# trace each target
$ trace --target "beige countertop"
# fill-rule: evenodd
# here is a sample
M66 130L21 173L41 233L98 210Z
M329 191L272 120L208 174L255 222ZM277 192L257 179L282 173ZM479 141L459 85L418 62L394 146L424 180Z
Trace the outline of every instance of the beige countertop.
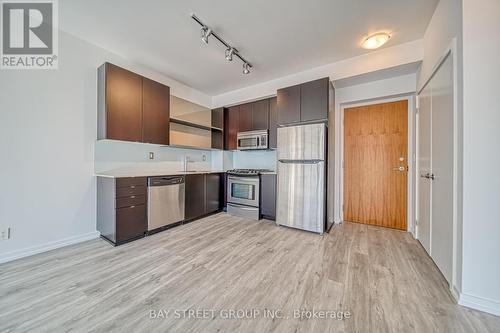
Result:
M217 173L223 173L226 171L220 170L211 170L189 171L186 172L182 171L139 171L141 170L133 171L115 170L106 171L100 172L95 173L95 176L99 177L116 178L139 177L169 176L174 175L204 174Z

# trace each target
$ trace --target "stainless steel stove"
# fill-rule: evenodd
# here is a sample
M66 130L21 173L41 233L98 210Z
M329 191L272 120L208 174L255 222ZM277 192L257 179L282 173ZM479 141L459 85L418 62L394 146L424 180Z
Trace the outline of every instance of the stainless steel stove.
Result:
M249 219L260 220L260 179L259 175L263 172L270 171L265 169L235 169L227 171L228 176L227 187L227 212L232 215L244 217Z

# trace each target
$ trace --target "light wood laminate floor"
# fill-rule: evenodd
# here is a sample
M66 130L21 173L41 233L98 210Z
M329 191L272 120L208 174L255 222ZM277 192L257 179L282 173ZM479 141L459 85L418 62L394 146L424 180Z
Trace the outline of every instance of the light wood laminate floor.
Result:
M419 244L406 232L350 223L334 226L331 233L323 236L277 226L269 221L249 221L222 213L115 248L99 239L0 265L0 332L220 332L496 332L500 332L500 318L458 306L453 302L443 278ZM298 319L293 316L295 309L338 311L349 311L349 319ZM256 309L255 319L233 319L230 310ZM188 309L206 310L204 318L191 319L175 318ZM150 319L150 310L170 311L167 318ZM272 319L262 314L266 309L288 318ZM201 318L201 312L192 314Z

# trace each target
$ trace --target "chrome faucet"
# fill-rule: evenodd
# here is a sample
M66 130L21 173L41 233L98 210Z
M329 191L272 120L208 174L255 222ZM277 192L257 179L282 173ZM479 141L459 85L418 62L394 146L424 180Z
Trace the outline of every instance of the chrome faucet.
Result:
M191 161L189 156L185 155L184 158L184 172L187 172L188 170L188 163L191 162L193 161Z

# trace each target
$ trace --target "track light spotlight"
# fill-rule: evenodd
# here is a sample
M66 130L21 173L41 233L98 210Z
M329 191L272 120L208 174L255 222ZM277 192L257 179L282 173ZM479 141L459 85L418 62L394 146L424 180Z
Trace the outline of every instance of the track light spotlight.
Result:
M208 44L209 37L213 37L213 39L217 41L225 47L225 59L228 61L233 61L234 56L235 57L243 63L243 74L249 74L253 67L251 63L246 59L244 57L237 49L233 47L207 25L200 20L194 13L189 14L193 20L201 27L201 38L204 43Z
M244 63L243 66L243 74L249 74L250 72L249 66L248 63Z
M235 53L235 49L231 47L227 49L226 48L225 55L225 59L229 61L232 61L233 59L233 54Z
M207 27L203 27L201 31L201 37L202 41L206 44L208 44L208 39L209 37L212 33L211 29Z

